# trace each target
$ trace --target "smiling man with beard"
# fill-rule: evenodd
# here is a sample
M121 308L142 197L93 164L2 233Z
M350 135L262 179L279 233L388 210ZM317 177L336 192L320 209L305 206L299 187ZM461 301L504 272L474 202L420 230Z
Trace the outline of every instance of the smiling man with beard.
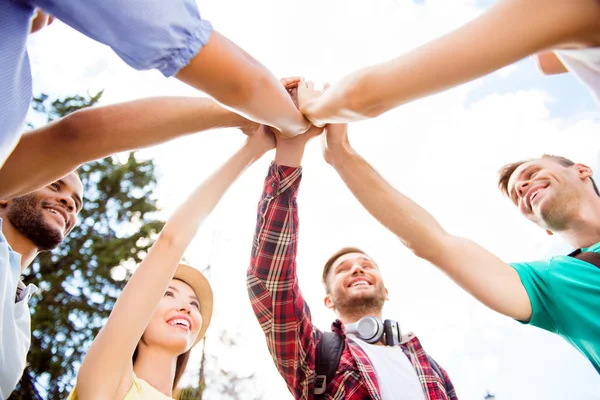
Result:
M382 308L388 296L377 264L359 248L345 248L335 253L326 264L322 275L326 290L325 305L337 313L338 318L332 325L332 332L323 332L313 325L310 311L299 288L296 270L296 257L298 246L298 209L296 200L302 175L301 162L306 141L322 132L314 127L306 134L292 139L278 140L274 161L270 167L258 208L257 222L250 265L247 275L247 287L254 312L265 334L268 348L279 371L293 396L297 399L394 400L456 400L455 390L446 372L427 354L414 334L401 335L398 323L391 320L383 321ZM339 134L346 126L331 125L326 127L326 135Z
M328 130L324 144L324 159L332 165L347 186L366 209L419 257L431 262L477 299L493 310L524 323L530 324L560 335L585 356L600 374L600 242L600 194L592 177L592 169L563 157L546 155L538 159L508 164L501 169L498 185L501 191L509 197L524 216L551 234L558 234L577 250L568 255L561 255L542 261L508 264L471 240L450 234L425 210L412 200L395 189L352 148L345 130Z
M26 363L26 356L30 346L31 326L28 301L37 288L33 285L25 286L19 277L40 252L52 250L58 246L71 231L77 222L77 216L81 209L83 186L76 173L72 173L35 192L8 200L0 200L0 298L2 302L0 308L0 399L8 398L21 376Z

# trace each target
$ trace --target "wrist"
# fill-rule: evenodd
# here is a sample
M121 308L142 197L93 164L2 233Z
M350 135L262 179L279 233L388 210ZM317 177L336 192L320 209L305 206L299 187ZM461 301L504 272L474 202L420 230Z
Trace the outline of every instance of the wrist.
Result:
M286 144L286 140L283 140L278 142L276 149L275 160L274 160L277 165L287 166L292 167L300 167L302 163L303 156L305 147L303 145L293 144Z
M329 149L327 154L326 161L336 170L341 168L353 159L353 157L357 155L353 149L348 145L342 144L338 146Z

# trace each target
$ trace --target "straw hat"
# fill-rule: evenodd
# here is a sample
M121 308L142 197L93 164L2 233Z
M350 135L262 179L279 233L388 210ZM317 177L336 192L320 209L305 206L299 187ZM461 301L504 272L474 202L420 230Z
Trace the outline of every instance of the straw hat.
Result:
M207 329L210 323L213 309L213 295L212 290L208 281L200 271L192 266L180 263L174 275L174 279L181 280L190 286L198 298L200 303L200 310L202 318L202 326L199 332L197 339L192 347L196 345L204 336Z

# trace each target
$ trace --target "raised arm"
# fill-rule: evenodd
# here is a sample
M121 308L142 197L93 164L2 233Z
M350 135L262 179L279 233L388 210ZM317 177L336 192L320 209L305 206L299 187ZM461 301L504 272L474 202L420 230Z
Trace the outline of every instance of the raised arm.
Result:
M138 100L113 105L83 109L38 129L25 133L17 146L0 170L0 198L16 197L40 188L78 168L81 164L119 152L153 146L181 136L210 129L231 127L254 132L258 125L222 107L210 98L158 97Z
M265 180L263 193L258 205L257 221L250 266L247 273L247 287L252 307L265 334L268 348L279 371L295 398L311 398L310 383L314 368L316 341L316 331L312 324L310 311L302 296L298 283L296 272L296 261L299 227L297 204L296 198L301 178L301 162L305 144L309 138L319 134L322 130L313 128L304 135L292 139L278 140L275 158L269 169L269 174Z
M396 190L386 181L359 155L352 149L348 141L346 125L334 125L327 129L324 142L324 153L326 161L333 166L349 189L370 214L394 234L419 257L427 260L439 268L464 289L487 306L500 313L521 321L529 321L532 312L530 301L517 272L510 266L485 249L470 240L452 235L444 230L436 220L425 210L409 198Z
M122 398L126 393L117 393L118 388L127 388L132 380L132 355L161 298L164 294L180 260L202 221L208 216L228 188L247 167L274 145L274 138L262 128L220 168L192 193L167 221L157 240L135 272L119 297L106 324L95 339L83 362L78 374L78 395L80 399L95 398L101 399L112 398Z
M375 117L402 104L449 88L485 75L533 54L553 47L575 43L595 43L600 35L600 4L595 0L499 0L495 5L473 21L450 33L387 62L362 69L347 76L323 95L305 86L300 87L300 108L309 120L319 126L329 123L340 123Z
M277 78L259 62L235 44L217 32L213 32L207 44L175 77L210 95L223 104L232 108L255 121L272 126L287 136L293 136L305 132L311 125L298 110Z

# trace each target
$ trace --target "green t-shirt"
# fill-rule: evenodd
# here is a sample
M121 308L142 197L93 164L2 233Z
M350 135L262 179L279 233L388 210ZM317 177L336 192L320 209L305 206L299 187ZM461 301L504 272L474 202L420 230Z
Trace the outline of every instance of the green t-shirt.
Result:
M558 334L567 340L590 360L599 374L600 372L600 268L581 260L562 255L553 257L548 260L523 263L512 263L511 266L517 271L530 299L532 310L532 317L527 323ZM600 252L600 242L582 251Z

